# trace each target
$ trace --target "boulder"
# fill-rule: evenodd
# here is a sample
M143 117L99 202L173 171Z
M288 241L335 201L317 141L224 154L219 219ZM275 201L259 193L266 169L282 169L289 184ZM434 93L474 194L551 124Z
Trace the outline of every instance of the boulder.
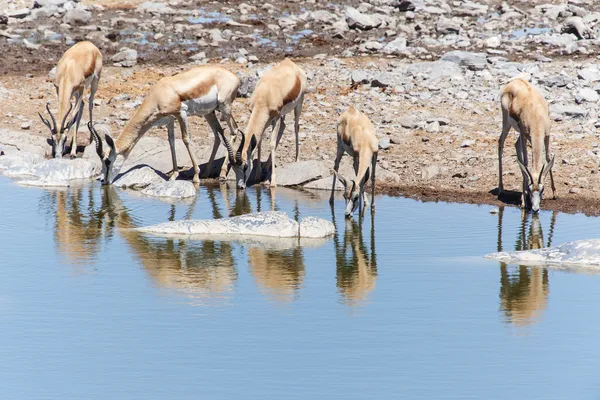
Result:
M556 247L552 247L541 249L510 252L499 252L486 255L485 258L496 260L506 263L511 263L534 266L538 265L574 267L575 266L600 268L600 239L588 239L568 242Z
M461 51L457 51L446 52L441 58L442 61L449 61L468 68L472 70L482 70L486 67L487 63L487 55L484 53L477 53Z
M279 238L296 238L302 235L301 224L290 218L285 212L269 211L227 218L211 220L188 220L168 222L136 229L137 231L161 235L180 235L200 237L208 237L212 240L218 240L249 236L261 236ZM303 224L309 238L325 237L330 236L334 233L331 222L316 218L306 217Z
M448 18L442 16L438 20L436 24L436 29L437 33L443 35L456 33L457 35L460 31L460 24Z
M189 181L177 180L173 181L165 181L142 188L141 193L147 196L163 198L182 199L193 197L196 195L196 189L193 183Z
M31 165L22 164L13 166L3 171L5 175L14 177L19 176L31 176L33 179L22 181L18 183L30 186L40 186L45 187L49 186L56 187L69 187L73 181L80 181L92 178L96 176L98 172L97 165L87 160L81 159L70 160L68 159L51 159Z
M307 183L330 175L330 166L322 161L312 160L306 160L283 165L282 167L276 168L276 183L281 186L295 186L302 185Z
M332 182L332 176L331 176L313 181L303 185L303 188L311 189L316 190L331 190ZM343 184L338 180L336 180L335 190L340 190L338 191L344 190Z
M575 97L577 103L579 104L583 102L597 102L600 98L598 94L594 89L585 87L587 88L583 88L578 91Z
M382 23L379 21L377 21L369 15L362 13L353 7L347 6L345 12L345 18L348 25L350 29L369 30L377 27Z
M123 67L132 67L137 64L137 59L138 55L137 50L128 48L123 46L116 54L111 57L111 61L113 61L113 65Z
M585 116L589 113L584 107L556 104L552 104L550 107L550 112L555 114L572 117L576 118Z
M152 185L156 185L165 182L167 176L161 176L152 168L148 166L143 166L139 168L134 168L124 173L120 174L118 178L112 184L117 187L137 190L145 188Z
M407 42L406 38L401 36L388 43L383 47L382 52L386 54L388 54L399 55L402 51L406 50Z
M335 234L335 227L332 222L325 220L321 218L309 216L304 218L300 221L299 232L299 236L303 238L321 238L331 236Z
M77 7L66 12L64 18L63 17L64 22L70 25L83 25L89 23L92 18L92 13L84 8Z
M45 159L39 154L22 151L18 151L8 152L10 150L6 150L7 154L0 156L0 171L6 175L7 171L10 176L10 170L20 169L24 171L28 171L36 164L40 163Z
M574 34L579 40L584 39L594 39L595 35L594 31L587 25L581 17L576 16L570 17L565 20L562 27L561 32L564 33Z

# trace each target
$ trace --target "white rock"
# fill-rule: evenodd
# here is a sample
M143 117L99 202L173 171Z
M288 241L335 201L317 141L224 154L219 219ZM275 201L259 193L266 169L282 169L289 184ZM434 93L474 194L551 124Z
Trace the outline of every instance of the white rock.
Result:
M597 102L600 98L600 97L596 91L591 88L581 88L577 93L575 97L577 103L588 102Z
M283 186L292 186L301 185L330 175L330 168L327 163L321 161L311 160L306 160L287 164L275 170L276 174L276 184Z
M176 180L174 181L165 181L161 183L151 185L141 190L141 193L148 196L163 198L167 198L182 199L196 196L196 189L193 183L189 181Z
M335 227L333 223L324 219L316 217L309 217L304 218L300 221L299 236L305 238L320 238L330 236L335 234Z
M362 13L355 8L348 6L345 10L345 18L349 28L354 28L362 30L369 30L377 27L382 23L376 21L371 16Z
M39 154L21 151L16 151L0 156L0 171L6 174L6 172L12 169L24 168L28 171L34 165L43 161L43 157Z
M133 67L135 64L136 66L138 54L136 50L124 47L119 50L119 52L112 56L111 61L113 61L115 66L128 67Z
M299 224L294 220L289 218L285 212L274 212L271 211L213 220L189 220L168 222L146 227L137 228L138 231L159 234L163 234L208 236L214 239L226 236L245 236L249 235L253 236L286 237L297 237L299 233Z
M580 266L585 267L600 268L600 239L591 239L568 242L557 247L553 247L541 249L511 252L499 252L486 255L485 258L492 259L507 263L515 263L521 265L539 265L558 266L562 265L567 266Z
M134 168L120 175L112 184L117 187L132 189L141 189L153 185L157 185L165 182L165 178L156 173L154 169L148 166L144 166L139 168Z
M79 7L77 7L67 12L64 17L64 22L65 22L71 25L80 24L85 24L92 20L92 14L91 12Z

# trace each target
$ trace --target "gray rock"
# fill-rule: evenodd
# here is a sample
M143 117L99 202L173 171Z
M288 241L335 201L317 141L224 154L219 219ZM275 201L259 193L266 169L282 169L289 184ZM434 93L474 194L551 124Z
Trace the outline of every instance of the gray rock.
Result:
M368 51L377 51L382 49L383 48L383 44L379 42L375 41L370 41L363 44L364 48Z
M336 20L337 16L333 13L329 11L325 10L318 10L310 13L310 17L312 20L324 23L330 23Z
M276 183L281 186L295 186L302 185L315 180L323 178L330 175L330 170L328 164L322 161L310 160L286 164L281 167L276 168Z
M441 167L436 165L431 165L421 169L421 176L422 180L427 181L434 179L440 175L442 171Z
M138 54L136 50L124 47L120 49L120 51L111 57L111 62L112 60L115 66L126 67L133 67L135 64L136 66Z
M135 229L138 231L149 233L165 235L208 236L214 240L218 240L224 237L255 236L280 237L298 237L300 232L300 225L294 220L289 218L285 212L279 212L271 211L251 214L227 218L212 220L189 220L168 222Z
M458 34L460 31L460 25L459 23L448 18L441 16L438 20L436 24L436 29L437 33L443 35L455 33Z
M167 4L160 2L145 2L141 4L136 8L136 12L145 12L155 14L173 14L177 12L172 8L167 6Z
M335 234L335 226L329 221L325 220L321 218L309 216L304 218L300 221L299 232L299 236L305 238L321 238L331 236Z
M584 102L596 102L600 99L600 95L593 89L589 88L585 87L587 88L583 88L578 91L575 97L576 101L578 104Z
M23 151L19 151L15 150L11 152L8 148L2 150L8 154L0 155L0 172L4 173L8 171L18 169L22 169L26 171L30 170L35 164L41 163L45 159L39 154Z
M551 76L545 77L538 79L539 83L548 87L564 87L568 85L568 84L572 82L572 79L567 76L563 75L555 75Z
M44 7L40 8L36 8L31 11L31 18L35 20L35 19L46 18L50 17L55 14L58 13L59 9L58 7L54 5Z
M362 13L353 7L348 6L345 10L345 18L348 25L350 29L369 30L378 27L381 23L370 16Z
M437 79L455 77L462 76L463 72L457 63L449 61L438 61L436 62L429 62L415 63L408 66L407 73L410 75L422 75L428 79L434 80Z
M567 33L574 34L579 40L584 39L594 39L595 35L594 31L587 25L581 17L575 16L566 19L563 24L561 31L563 33Z
M468 140L464 140L461 144L461 148L464 148L471 147L475 144L475 140L469 139Z
M382 53L389 54L398 55L403 51L405 50L407 45L407 41L405 37L400 36L385 45L382 50Z
M444 54L441 58L442 61L449 61L468 68L474 70L480 70L484 69L487 65L487 55L484 53L476 53L461 51L452 51Z
M600 81L600 72L598 69L594 68L585 68L578 71L578 76L579 78L587 81L592 82Z
M251 74L240 76L241 82L240 86L238 90L238 96L243 97L250 97L254 90L259 79L256 73L249 73Z
M142 189L141 193L147 196L162 198L182 199L196 196L196 189L193 183L189 181L176 180L174 181L164 181L157 184L153 184Z
M67 11L63 19L65 23L72 25L82 25L86 24L90 22L92 18L92 12L88 11L83 8L78 7L71 10Z
M41 8L52 7L52 6L57 7L57 8L72 0L35 0L34 3L34 8Z
M385 138L380 139L378 145L380 150L386 150L391 146L390 141L391 140L387 137L383 137Z
M97 166L88 160L80 159L71 160L65 159L51 159L29 166L22 166L18 168L12 168L12 170L4 170L4 174L8 176L31 176L35 179L17 182L21 184L31 186L44 186L63 187L70 186L72 181L84 180L94 178L98 173Z
M6 15L10 18L21 19L26 17L31 14L29 13L32 11L28 8L21 8L23 9L11 10Z
M365 71L361 70L353 70L351 76L352 85L353 84L359 84L368 83L370 82L369 73Z
M556 114L563 116L567 116L576 118L583 117L587 116L588 112L584 107L556 104L552 104L550 107L550 112Z
M303 188L318 190L331 190L331 188L333 179L332 175L324 178L313 181L303 185ZM336 184L335 189L339 191L344 190L343 184L338 180L336 180Z
M499 252L486 255L485 258L492 259L507 263L532 266L545 265L555 267L589 267L597 270L600 265L600 239L590 239L568 242L556 247L551 247L542 249L510 252Z
M164 182L166 177L157 174L153 168L147 166L143 166L139 168L134 168L119 176L112 184L117 187L137 190L145 188L149 186L160 184Z
M29 130L31 127L31 121L26 121L21 124L21 129L25 130Z
M419 124L416 120L416 119L410 116L402 116L397 119L397 121L402 127L410 129L414 129L418 127L420 125Z

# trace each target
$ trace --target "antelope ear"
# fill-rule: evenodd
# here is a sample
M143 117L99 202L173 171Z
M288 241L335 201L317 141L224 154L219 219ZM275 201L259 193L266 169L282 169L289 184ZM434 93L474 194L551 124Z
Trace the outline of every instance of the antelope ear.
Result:
M113 150L115 149L115 145L113 140L110 135L106 133L105 136L105 138L106 142L111 149L112 150Z

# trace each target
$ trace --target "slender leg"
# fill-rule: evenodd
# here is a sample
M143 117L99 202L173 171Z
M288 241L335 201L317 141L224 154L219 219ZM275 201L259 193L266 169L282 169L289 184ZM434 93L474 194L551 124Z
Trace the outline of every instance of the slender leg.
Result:
M196 161L195 157L190 147L190 135L188 126L187 115L186 109L184 108L182 103L182 107L178 119L180 125L182 136L183 141L192 162L194 171L193 183L199 183L199 168Z
M334 164L334 171L338 172L339 169L339 165L344 152L342 144L340 139L338 136L337 151L336 156ZM336 182L336 178L337 178L335 174L333 174L333 179L330 199L328 200L333 206L335 189Z
M170 180L176 180L178 176L179 172L177 164L176 156L175 143L175 129L174 125L175 123L173 118L167 125L168 137L171 152L173 167L172 171L170 173Z
M70 158L72 159L76 158L77 144L77 133L80 122L83 112L83 103L82 99L83 91L79 92L75 92L75 105L74 110L76 117L75 128L73 132L71 141Z
M498 146L499 174L498 193L499 197L503 192L503 188L502 165L502 159L504 143L507 136L510 130L510 126L508 113L503 108L502 113L503 116L502 131L499 139Z
M295 137L295 142L296 146L295 151L295 162L298 162L299 158L299 119L302 111L303 99L304 98L302 98L299 103L296 107L294 111L294 115L295 123L294 121Z
M521 171L522 175L522 190L521 203L521 207L524 208L526 207L526 190L528 178L523 171ZM520 135L515 144L516 154L517 152L517 158L523 163L524 163L523 159L521 142L522 140L522 135L521 137Z
M549 148L550 136L546 136L545 138L545 142L546 162L549 163L550 161L550 157ZM553 199L557 199L556 192L555 184L554 182L552 170L550 170L551 186L553 193Z
M229 104L224 103L220 106L220 110L224 117L228 126L230 133L229 139L233 147L236 142L238 127L235 121L232 117L231 108ZM219 177L219 181L225 181L228 172L229 164L228 153L226 153Z
M283 129L285 129L284 116L281 116L278 120L276 125L272 132L271 137L270 145L271 145L270 167L271 171L270 184L271 188L276 186L276 175L275 171L276 159L276 150L278 142L278 138L280 137L279 132L283 133Z
M371 190L372 194L371 199L371 208L374 209L375 205L375 173L377 162L377 158L378 154L376 153L372 156L371 177Z
M203 178L208 178L212 170L212 166L216 154L220 144L221 143L220 134L225 134L214 112L208 114L206 114L205 118L212 130L215 138L213 148L206 168L203 174ZM226 178L226 164L224 164L224 170L222 167L220 178ZM229 162L228 161L227 154L226 156L225 163Z

